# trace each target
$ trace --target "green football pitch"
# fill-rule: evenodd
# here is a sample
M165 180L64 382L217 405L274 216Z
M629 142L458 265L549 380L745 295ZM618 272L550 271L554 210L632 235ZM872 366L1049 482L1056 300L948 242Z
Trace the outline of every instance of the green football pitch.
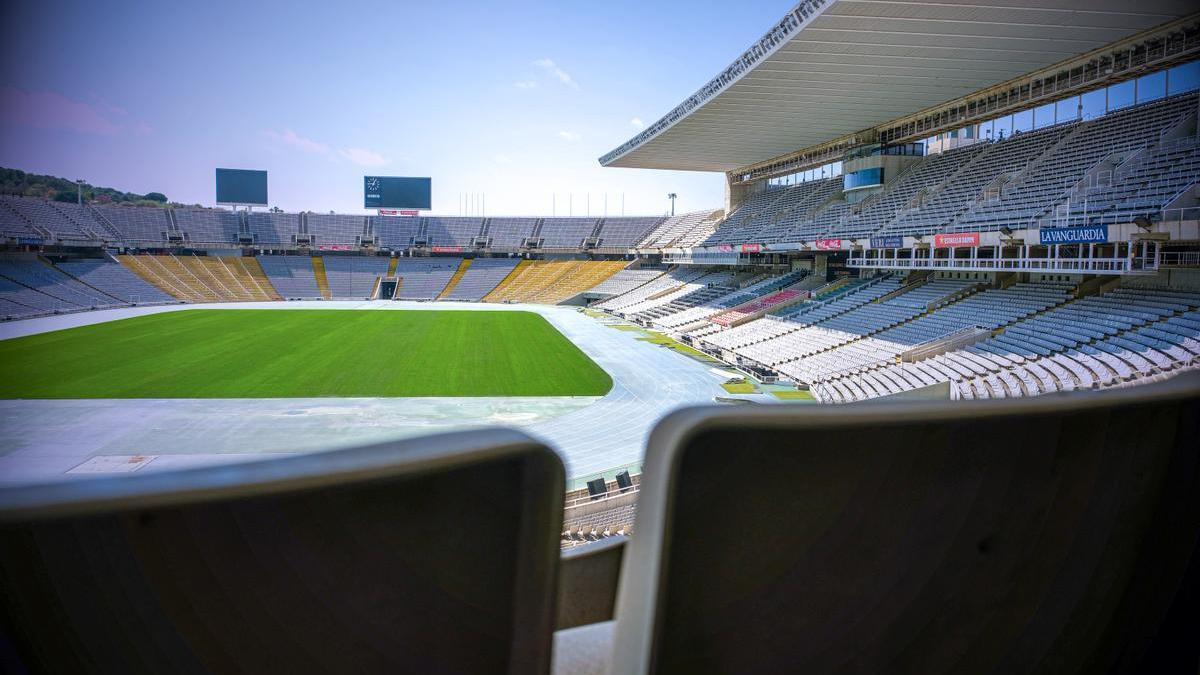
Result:
M85 398L232 398L485 396L596 396L605 394L613 383L608 375L542 317L530 312L428 311L248 310L191 310L168 312L0 341L0 398L80 399Z

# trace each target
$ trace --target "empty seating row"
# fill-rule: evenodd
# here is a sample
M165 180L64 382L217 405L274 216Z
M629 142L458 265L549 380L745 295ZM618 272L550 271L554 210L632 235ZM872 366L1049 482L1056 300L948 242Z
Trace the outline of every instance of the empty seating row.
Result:
M426 259L410 258L398 258L395 272L400 284L397 293L398 298L406 300L433 300L440 295L463 261L458 258L430 258Z
M473 302L480 301L507 277L511 274L520 261L514 258L478 258L471 261L469 267L451 291L441 297L447 300L469 301Z
M270 282L281 296L286 299L319 299L323 296L318 288L313 267L313 262L311 256L281 256L259 256L257 260Z

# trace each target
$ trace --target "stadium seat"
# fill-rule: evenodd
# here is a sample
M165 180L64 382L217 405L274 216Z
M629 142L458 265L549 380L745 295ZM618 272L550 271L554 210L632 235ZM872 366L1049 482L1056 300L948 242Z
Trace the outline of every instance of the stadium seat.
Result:
M954 672L1170 672L1163 664L1180 664L1183 672L1196 672L1195 627L1198 561L1193 559L1200 519L1196 440L1200 431L1200 376L1186 375L1164 383L1116 392L1049 395L1038 400L938 403L877 403L835 408L697 408L672 414L657 426L649 442L635 537L626 548L614 626L602 623L559 631L555 644L557 673L603 672L610 657L613 673Z
M78 481L0 491L0 669L10 672L105 672L120 673L279 672L542 673L548 672L564 482L562 462L552 451L519 432L497 429L441 435L354 449L183 471Z

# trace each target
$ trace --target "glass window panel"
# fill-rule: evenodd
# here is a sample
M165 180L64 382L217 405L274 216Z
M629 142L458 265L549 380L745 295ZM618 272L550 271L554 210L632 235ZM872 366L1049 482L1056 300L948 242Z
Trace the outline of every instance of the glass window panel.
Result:
M1034 128L1039 129L1053 125L1055 122L1055 105L1052 103L1037 107L1034 111Z
M1168 71L1168 94L1173 95L1200 89L1200 61L1193 62L1174 67Z
M1137 102L1141 103L1160 99L1166 96L1166 71L1160 71L1143 76L1137 79Z
M1081 100L1083 119L1087 120L1096 118L1104 115L1106 111L1106 89L1099 89L1082 95Z
M1064 122L1079 119L1080 113L1079 109L1080 103L1080 97L1076 96L1056 102L1056 118L1057 122Z
M993 121L993 127L994 133L993 138L998 139L1002 139L1011 136L1013 129L1013 116L1009 115Z
M844 189L853 189L858 187L880 185L883 181L883 173L881 168L873 168L869 169L864 169L844 176Z
M1033 110L1027 110L1013 114L1013 120L1012 133L1022 132L1026 132L1033 129Z
M1108 110L1112 111L1133 105L1135 100L1134 94L1135 86L1135 82L1131 80L1108 87Z

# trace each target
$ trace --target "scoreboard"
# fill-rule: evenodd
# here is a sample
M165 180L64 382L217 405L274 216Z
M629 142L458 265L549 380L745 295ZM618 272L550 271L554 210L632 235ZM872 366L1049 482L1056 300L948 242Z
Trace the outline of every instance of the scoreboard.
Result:
M260 170L251 170L216 168L216 203L221 204L246 205L267 205L267 172Z
M427 210L431 208L431 177L402 177L364 176L364 209L416 209Z

